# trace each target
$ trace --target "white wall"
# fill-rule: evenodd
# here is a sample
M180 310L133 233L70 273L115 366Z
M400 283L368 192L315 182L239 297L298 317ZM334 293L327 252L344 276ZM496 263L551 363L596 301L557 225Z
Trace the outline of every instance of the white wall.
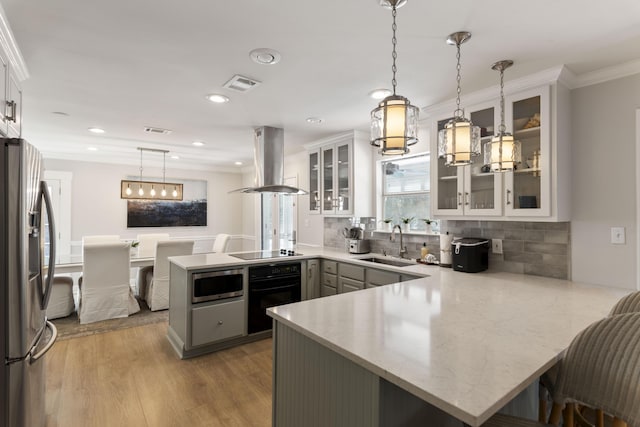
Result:
M636 289L637 260L636 187L635 181L636 163L636 136L635 111L640 105L640 74L573 90L571 94L573 150L572 203L571 240L572 280L596 284ZM610 245L610 229L614 226L621 226L626 228L626 245Z
M66 160L45 159L44 163L47 170L58 171L68 171L72 173L71 220L71 240L79 241L83 235L98 234L117 234L124 238L134 238L138 233L167 232L174 236L213 236L219 233L238 235L243 232L242 213L243 194L227 194L228 191L242 187L242 174L222 173L172 169L168 170L167 181L176 178L207 180L208 197L207 226L202 227L140 228L126 228L126 200L120 199L120 180L129 175L139 175L138 167L130 165L118 165ZM162 177L161 169L145 168L145 177Z

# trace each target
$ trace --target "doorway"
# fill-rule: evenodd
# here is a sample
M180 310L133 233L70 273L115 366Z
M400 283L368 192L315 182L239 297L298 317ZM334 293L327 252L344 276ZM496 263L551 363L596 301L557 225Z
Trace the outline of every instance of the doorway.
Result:
M44 177L51 197L54 222L56 230L56 262L70 256L71 252L71 188L72 172L52 171L45 170Z
M269 250L276 251L282 249L295 249L297 230L297 209L298 197L295 195L291 195L275 193L263 193L261 196L261 250ZM297 187L297 177L284 178L284 184L287 185Z

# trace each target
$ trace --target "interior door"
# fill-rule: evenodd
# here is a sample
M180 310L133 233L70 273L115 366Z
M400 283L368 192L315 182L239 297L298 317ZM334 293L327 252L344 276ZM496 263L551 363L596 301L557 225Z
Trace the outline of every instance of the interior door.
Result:
M262 193L262 241L261 250L295 249L297 229L297 209L298 197L294 195L281 194L277 193ZM297 177L284 178L284 184L287 185L297 187Z

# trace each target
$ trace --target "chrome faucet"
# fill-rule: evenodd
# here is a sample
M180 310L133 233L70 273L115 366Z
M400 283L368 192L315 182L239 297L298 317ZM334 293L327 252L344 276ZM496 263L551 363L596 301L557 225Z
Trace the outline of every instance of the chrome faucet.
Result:
M400 236L400 240L399 244L400 244L399 256L400 258L404 258L408 251L407 250L406 246L403 245L403 237L401 225L397 224L392 228L391 236L390 234L390 240L395 243L395 231L396 227L398 228Z

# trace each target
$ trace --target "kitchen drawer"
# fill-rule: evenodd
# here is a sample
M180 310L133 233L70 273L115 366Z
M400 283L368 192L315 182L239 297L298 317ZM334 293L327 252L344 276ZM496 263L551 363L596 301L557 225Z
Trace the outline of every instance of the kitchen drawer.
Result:
M364 289L364 282L347 278L340 277L338 289L339 293L343 293L360 290Z
M323 273L322 276L322 285L325 286L329 286L335 288L337 287L337 276L333 274Z
M321 287L321 297L323 297L331 295L336 295L337 293L337 289L334 287L327 286L323 284Z
M243 335L245 328L245 304L244 300L223 303L199 307L193 307L191 315L191 342L192 346L207 344Z
M339 271L340 277L344 277L364 282L365 278L365 268L363 267L342 263L339 267Z
M400 282L401 278L400 274L382 270L367 269L367 286L380 286Z
M333 274L337 274L337 262L333 261L323 261L323 271L329 273Z

